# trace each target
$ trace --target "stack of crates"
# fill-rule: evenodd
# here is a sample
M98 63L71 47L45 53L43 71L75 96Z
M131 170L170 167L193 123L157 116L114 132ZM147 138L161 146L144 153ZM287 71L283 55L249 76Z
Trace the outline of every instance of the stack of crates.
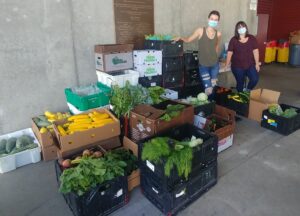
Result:
M192 87L200 85L199 62L198 64L198 52L196 51L188 51L184 53L184 70L185 74L184 85L186 87Z
M171 89L182 88L184 84L184 80L183 59L183 42L181 41L176 42L167 40L145 40L145 49L160 50L162 51L162 87Z
M140 161L141 181L141 186L142 192L148 200L154 204L160 211L167 215L172 215L176 214L183 209L196 200L217 183L217 172L218 138L214 135L208 133L201 129L189 124L185 124L157 135L159 137L169 137L181 141L185 140L193 136L203 139L203 143L193 149L192 169L187 179L178 175L176 167L171 170L170 176L166 176L164 169L167 160L162 159L160 163L154 163L150 161ZM139 155L141 155L146 142L153 138L153 137L141 141L138 143Z
M139 72L139 82L142 86L146 87L155 86L162 86L162 51L160 50L134 50L133 53L134 66L134 70Z
M201 79L199 71L198 52L199 51L186 51L184 54L184 88L180 95L181 97L196 96L201 92L205 91L204 90Z

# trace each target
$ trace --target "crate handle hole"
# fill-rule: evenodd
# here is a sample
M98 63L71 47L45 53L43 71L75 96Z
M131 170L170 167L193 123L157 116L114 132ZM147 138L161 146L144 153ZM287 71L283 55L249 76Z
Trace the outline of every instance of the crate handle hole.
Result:
M91 134L91 136L93 139L96 135L95 134Z

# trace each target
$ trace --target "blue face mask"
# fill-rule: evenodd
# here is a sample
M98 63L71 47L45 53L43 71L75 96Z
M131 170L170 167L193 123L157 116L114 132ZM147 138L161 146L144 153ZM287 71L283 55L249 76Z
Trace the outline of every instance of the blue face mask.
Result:
M208 22L208 26L212 27L213 28L217 27L218 23L218 21L210 20Z
M245 27L240 28L238 29L238 33L241 35L245 34L247 30Z

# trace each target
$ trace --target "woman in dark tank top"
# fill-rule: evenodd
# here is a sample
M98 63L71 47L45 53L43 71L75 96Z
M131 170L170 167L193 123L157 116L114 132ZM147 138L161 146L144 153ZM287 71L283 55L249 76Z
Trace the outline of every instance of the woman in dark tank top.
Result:
M198 55L199 63L199 71L201 79L207 95L211 95L213 91L213 87L215 86L217 81L217 77L219 70L218 54L221 38L221 34L216 28L220 19L220 13L217 11L211 11L208 16L208 26L206 27L196 29L191 36L186 38L182 37L178 37L173 39L175 41L181 40L185 42L185 43L189 43L197 39L198 39L198 47L199 51Z
M252 90L256 85L259 79L258 73L260 69L259 57L258 44L256 38L252 35L248 33L248 28L245 22L240 21L236 24L235 31L235 36L231 39L229 43L227 56L226 63L226 67L231 63L231 69L235 77L237 84L236 89L240 92L244 90ZM244 89L244 83L247 76L249 80L248 86L247 84L247 89Z

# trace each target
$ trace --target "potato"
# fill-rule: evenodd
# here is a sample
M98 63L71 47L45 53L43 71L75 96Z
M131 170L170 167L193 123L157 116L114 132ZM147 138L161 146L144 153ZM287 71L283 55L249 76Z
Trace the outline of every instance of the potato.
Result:
M65 168L67 168L71 167L71 160L69 159L67 159L62 162L62 166Z

